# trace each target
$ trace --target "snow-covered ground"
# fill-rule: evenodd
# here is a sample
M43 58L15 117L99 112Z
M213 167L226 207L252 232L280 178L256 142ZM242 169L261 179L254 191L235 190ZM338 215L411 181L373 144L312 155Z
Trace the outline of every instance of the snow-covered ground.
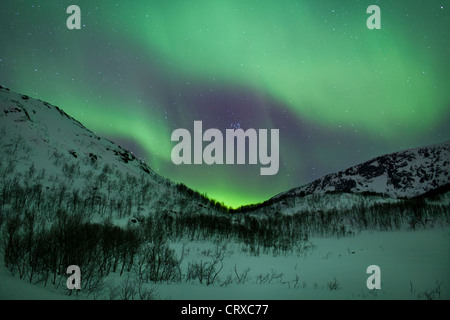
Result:
M428 296L437 299L450 299L450 227L437 227L434 229L411 231L379 232L365 231L354 237L342 238L314 238L310 240L314 246L300 254L274 256L270 254L263 254L252 256L240 250L238 244L228 243L223 261L224 266L215 284L208 286L195 282L147 284L148 288L154 288L156 297L160 299L187 300L229 299L234 300L254 299L259 300L273 299L277 300L318 299L424 299ZM31 284L24 280L12 277L3 265L0 269L0 299L84 299L82 295L69 297L64 294L65 288L54 289ZM190 261L208 261L205 251L216 249L215 243L184 242L184 257L182 265L184 272ZM381 290L369 290L366 286L367 277L366 270L369 265L378 265L381 270ZM243 284L237 284L235 268L239 277L248 269L248 280ZM183 242L171 244L180 258ZM105 280L118 282L126 280L126 276L119 277L111 275ZM260 277L267 275L274 276L270 282L260 283ZM338 290L329 290L332 283L337 283ZM220 286L230 275L231 283ZM107 294L98 298L106 299Z

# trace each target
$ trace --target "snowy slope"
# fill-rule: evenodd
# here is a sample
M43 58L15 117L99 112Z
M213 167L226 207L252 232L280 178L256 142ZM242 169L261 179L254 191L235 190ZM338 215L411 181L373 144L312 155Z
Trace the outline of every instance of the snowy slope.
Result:
M70 155L75 159L80 158L89 158L90 162L101 161L116 166L122 170L131 174L138 175L146 173L156 177L155 173L144 163L138 160L135 156L108 140L98 136L63 111L59 107L12 92L5 88L0 88L0 121L2 133L2 143L9 142L10 145L17 142L27 144L32 148L29 155L30 160L45 160L47 153L52 151L63 152ZM34 165L39 165L40 161L36 161ZM46 166L46 169L51 170L51 166Z
M60 190L63 184L70 192L78 190L85 199L93 188L97 194L104 199L126 199L127 195L136 195L145 186L150 200L138 205L134 200L132 211L151 213L163 209L178 211L180 200L188 201L199 211L210 211L209 202L199 197L192 199L192 191L186 188L180 191L176 184L154 172L147 164L136 158L133 154L112 142L95 134L70 116L57 106L16 93L0 86L0 182L17 177L19 183L26 185L32 181L47 190ZM127 189L123 191L124 183L128 181Z

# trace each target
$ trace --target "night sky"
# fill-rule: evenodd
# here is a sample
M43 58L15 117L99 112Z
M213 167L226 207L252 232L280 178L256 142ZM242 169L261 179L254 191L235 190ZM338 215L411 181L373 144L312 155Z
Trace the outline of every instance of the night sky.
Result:
M380 155L408 148L437 143L450 139L450 4L446 1L311 0L307 1L206 0L138 1L2 1L0 15L0 84L13 90L57 105L91 130L134 152L160 174L233 206L263 201L278 193L303 185L326 174L338 171ZM170 153L175 144L170 138L174 129L185 128L192 132L194 120L202 120L204 130L209 128L276 129L280 130L280 169L275 176L260 176L260 165L173 165ZM81 30L68 30L66 8L73 3L81 8ZM369 30L366 25L368 6L373 4L381 8L381 30Z

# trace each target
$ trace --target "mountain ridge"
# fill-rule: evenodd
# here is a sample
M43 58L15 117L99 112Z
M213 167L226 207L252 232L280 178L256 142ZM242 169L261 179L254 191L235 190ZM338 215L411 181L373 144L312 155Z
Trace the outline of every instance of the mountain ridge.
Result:
M13 92L6 88L0 86L0 121L2 133L3 152L15 153L21 147L27 150L18 156L24 158L34 157L34 161L23 159L16 159L9 154L4 154L3 158L22 166L18 170L27 171L27 164L35 166L37 162L46 163L53 157L52 152L56 154L63 153L62 157L68 156L70 160L80 160L86 166L95 166L101 160L103 165L110 165L137 177L145 173L159 186L163 185L167 192L172 193L169 189L179 188L191 196L198 193L181 184L177 184L159 175L144 162L139 160L130 152L111 141L97 135L57 106L25 95ZM214 207L220 211L237 212L262 206L268 206L288 198L298 198L314 194L338 193L377 194L393 198L411 198L431 193L435 190L440 190L450 183L450 140L437 144L404 150L376 157L364 162L335 173L331 173L302 186L285 191L261 203L231 209L210 198L212 206L208 206L206 199L200 199L199 210ZM60 174L59 170L54 171L53 166L40 166L56 175ZM13 131L18 137L12 135L8 136L6 131ZM177 206L180 208L172 211L178 212L182 206Z
M278 194L265 202L274 203L289 197L301 197L307 195L329 193L335 192L367 194L378 194L394 198L404 198L408 199L431 193L435 190L447 187L450 183L450 140L431 145L408 149L379 156L341 171L328 174L307 184Z

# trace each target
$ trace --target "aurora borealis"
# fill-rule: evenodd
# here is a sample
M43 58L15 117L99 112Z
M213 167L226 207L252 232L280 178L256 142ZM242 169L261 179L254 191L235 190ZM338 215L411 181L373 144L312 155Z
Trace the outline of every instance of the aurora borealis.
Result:
M55 104L93 131L133 151L160 174L233 206L263 201L278 193L307 183L326 174L340 170L382 154L450 140L450 21L446 1L334 1L330 0L288 1L235 0L111 1L84 0L80 1L8 1L1 4L0 23L0 84L13 90ZM280 129L280 170L275 176L259 176L259 165L174 165L171 161L171 133L178 128L192 129L195 120L202 121L205 127L224 131L229 128ZM66 8L73 3L81 8L81 30L68 30ZM373 4L381 7L381 30L368 30L366 8Z

